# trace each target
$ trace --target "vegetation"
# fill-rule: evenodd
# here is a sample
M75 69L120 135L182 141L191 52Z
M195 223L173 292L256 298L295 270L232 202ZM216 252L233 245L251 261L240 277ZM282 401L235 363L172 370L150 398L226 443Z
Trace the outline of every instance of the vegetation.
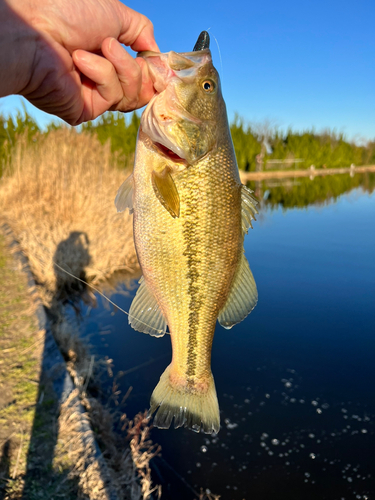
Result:
M116 192L128 174L116 167L116 156L110 152L110 143L101 144L96 136L85 132L78 133L75 129L61 128L44 134L36 133L31 143L27 131L20 135L12 149L10 159L6 162L0 185L0 212L7 220L20 242L23 251L27 256L37 282L53 294L64 284L75 283L76 279L63 272L62 268L77 277L95 283L102 281L117 271L136 271L138 266L132 239L132 222L128 213L117 214L114 204Z
M240 169L248 171L255 171L258 163L258 168L262 169L299 168L305 169L313 165L317 168L326 168L348 167L353 163L357 166L375 164L375 140L361 146L347 140L343 134L328 130L321 132L310 130L299 132L289 129L285 132L266 124L248 124L237 115L230 127L238 163ZM104 145L109 141L114 165L126 169L132 166L134 158L136 139L140 121L139 116L135 112L129 116L122 113L107 113L94 121L83 124L78 130L96 136L100 143ZM26 134L30 144L35 140L36 136L41 137L68 126L52 124L46 130L42 132L36 122L25 112L20 113L13 119L0 116L0 178L2 165L9 160L11 151L16 142L16 138L21 134Z
M276 207L281 206L285 209L298 207L301 208L314 204L324 204L336 199L341 195L361 186L363 190L369 193L373 192L375 188L375 173L369 172L364 174L346 175L336 175L318 176L311 180L307 177L302 177L289 180L276 181L272 180L254 181L249 182L249 186L255 193L258 198L262 200L265 205L271 207Z

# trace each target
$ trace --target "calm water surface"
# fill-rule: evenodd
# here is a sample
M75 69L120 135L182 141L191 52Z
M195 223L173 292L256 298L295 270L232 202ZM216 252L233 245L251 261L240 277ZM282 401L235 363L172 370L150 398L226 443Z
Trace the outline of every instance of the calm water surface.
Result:
M283 186L277 183L259 184L253 187L262 201L259 219L245 240L245 251L258 286L259 304L247 319L229 331L217 326L212 353L212 365L221 411L221 430L217 437L197 434L185 429L152 430L152 439L162 445L162 458L154 460L155 481L163 485L163 499L192 500L202 487L220 495L223 500L260 500L375 499L375 369L374 365L375 325L375 195L367 177L336 176L338 181L317 179L293 182ZM129 417L147 408L152 391L170 360L171 352L169 336L159 339L131 330L125 315L106 306L99 300L100 307L90 311L84 305L82 330L92 335L91 340L99 354L113 359L115 373L124 372L143 364L148 364L118 378L124 394L130 386L134 388L123 409ZM124 293L113 294L112 300L128 311L135 291Z

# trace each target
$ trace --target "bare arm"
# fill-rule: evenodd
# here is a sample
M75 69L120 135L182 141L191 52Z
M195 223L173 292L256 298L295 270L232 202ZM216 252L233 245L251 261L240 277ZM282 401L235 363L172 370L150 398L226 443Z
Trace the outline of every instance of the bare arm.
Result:
M130 111L146 105L154 93L152 82L149 77L146 65L142 59L133 59L123 48L119 42L129 46L135 51L148 50L158 50L154 37L152 24L146 17L121 4L118 0L22 0L0 0L0 96L19 94L41 109L58 116L73 125L93 119L108 110Z

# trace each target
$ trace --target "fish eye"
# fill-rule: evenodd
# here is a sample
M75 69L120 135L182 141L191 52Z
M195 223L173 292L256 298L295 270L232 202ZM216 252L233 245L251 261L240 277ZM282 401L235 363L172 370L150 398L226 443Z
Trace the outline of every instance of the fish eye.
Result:
M215 89L215 83L211 80L205 80L202 84L202 86L205 92L210 93L212 93Z

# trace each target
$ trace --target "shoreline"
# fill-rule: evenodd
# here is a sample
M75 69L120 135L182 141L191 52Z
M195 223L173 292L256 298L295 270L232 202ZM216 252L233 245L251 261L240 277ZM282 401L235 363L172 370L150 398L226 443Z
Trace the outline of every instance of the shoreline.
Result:
M375 165L367 165L367 166L321 169L311 168L304 170L281 170L265 172L253 172L239 171L241 180L243 182L254 180L258 181L261 180L286 178L301 177L313 177L339 174L375 172Z

